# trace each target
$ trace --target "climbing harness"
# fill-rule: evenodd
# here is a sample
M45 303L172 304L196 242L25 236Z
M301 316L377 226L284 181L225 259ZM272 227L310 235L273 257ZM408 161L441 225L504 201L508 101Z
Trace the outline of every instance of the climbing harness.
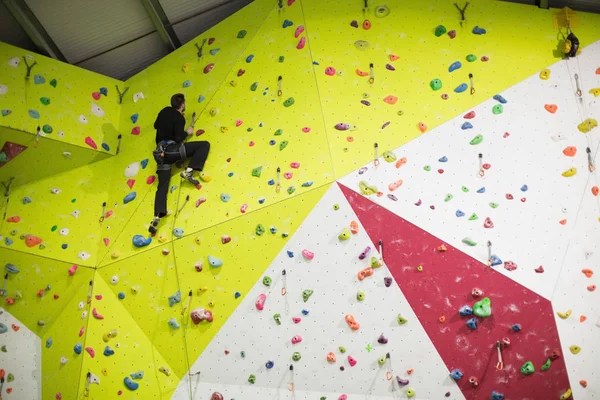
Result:
M370 71L369 76L370 74L369 83L373 84L374 82L374 68L373 63L370 63Z
M102 223L104 221L105 217L106 206L106 202L103 202L102 207L102 213L100 219L99 217L99 222Z
M475 92L475 89L473 79L473 74L471 73L469 73L470 85L470 93L472 96Z
M129 89L129 87L126 87L124 91L125 92L121 92L118 86L119 85L115 85L117 91L119 96L119 104L122 104L122 100L125 95Z
M281 189L280 180L280 174L281 170L279 166L277 169L277 174L276 189L276 193L279 193Z
M588 159L588 168L590 172L594 172L595 170L594 160L593 160L590 147L587 147L586 150L587 155Z
M202 58L203 54L203 48L205 45L207 41L207 39L203 39L202 43L203 44L199 46L196 42L195 44L195 48L196 47L198 51L197 50L197 55L198 59Z
M468 2L467 1L462 9L461 9L457 3L454 3L454 5L458 10L461 16L460 25L463 26L463 22L466 21L465 12L467 8L470 3Z
M378 146L378 142L374 143L374 165L376 168L379 164Z
M483 177L485 173L485 170L483 169L483 165L482 161L483 157L482 153L479 153L479 173L478 173L480 177Z
M178 143L174 141L170 140L165 140L160 142L157 147L153 152L153 156L157 164L157 170L171 170L172 164L165 163L165 159L167 158L167 155L179 155L179 159L184 160L186 159L186 151L183 143Z
M280 98L282 95L282 77L281 74L278 78L278 82L277 84L278 90L277 94Z
M36 65L37 65L37 61L34 61L33 64L29 65L29 64L27 61L27 60L26 56L23 56L23 59L27 69L26 76L25 78L28 79L30 76L32 68Z
M580 87L579 75L577 74L574 75L574 76L576 84L576 89L577 87L576 94L579 97L583 96L582 95L582 91Z
M498 340L496 343L496 347L498 356L498 363L496 364L496 368L498 371L502 371L504 369L504 365L502 357L501 348L501 344Z

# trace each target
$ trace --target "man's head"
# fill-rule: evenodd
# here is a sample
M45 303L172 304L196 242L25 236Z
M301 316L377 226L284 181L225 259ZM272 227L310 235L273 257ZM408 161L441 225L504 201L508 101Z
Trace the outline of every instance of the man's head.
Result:
M177 110L183 113L185 110L185 99L183 94L179 93L174 95L171 98L171 106Z

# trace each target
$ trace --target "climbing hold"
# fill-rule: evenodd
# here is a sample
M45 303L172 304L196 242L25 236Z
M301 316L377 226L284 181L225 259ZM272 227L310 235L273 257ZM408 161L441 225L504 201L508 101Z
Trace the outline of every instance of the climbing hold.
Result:
M578 130L583 133L587 133L593 129L593 128L598 126L598 124L597 120L590 118L588 118L578 125Z
M572 394L572 392L570 388L568 390L560 396L560 400L566 400L570 398Z
M171 307L181 302L181 293L182 292L178 291L176 293L168 297L169 305Z
M469 218L470 221L473 221L478 219L478 218L477 214L473 213Z
M239 39L243 39L246 36L247 32L246 30L240 30L237 35L238 40Z
M399 325L403 325L403 324L407 323L407 319L406 319L399 314L397 317L397 322Z
M586 388L588 383L587 382L586 380L580 380L579 382L582 387L585 388Z
M483 136L479 134L480 135L476 135L470 142L471 145L476 145L480 144L483 140Z
M545 371L549 369L551 365L552 362L550 358L548 358L546 362L541 366L541 371Z
M378 6L375 10L375 16L379 18L382 18L387 16L390 14L390 10L387 6L381 5L383 6Z
M264 304L266 300L266 295L264 294L260 294L257 299L255 303L255 307L260 311L262 311L264 308Z
M466 305L463 305L459 310L459 314L462 316L470 315L473 314L473 310L470 306Z
M494 391L492 391L491 395L490 400L502 400L504 399L504 395L498 392Z
M124 379L124 383L127 388L132 391L134 391L138 389L139 388L139 384L135 382L128 377L125 377Z
M373 195L371 194L375 194L379 191L378 190L375 186L371 186L367 183L364 181L360 181L359 183L359 187L362 194L366 196Z
M492 312L491 305L491 300L487 297L475 303L473 307L473 311L476 316L484 318L490 316Z
M136 192L131 192L124 197L123 202L125 204L126 204L132 201L136 198L137 194Z
M575 355L579 353L581 350L581 348L579 346L573 345L569 347L570 352Z
M456 380L460 380L463 376L463 372L457 369L455 369L450 373L450 377L456 381Z
M362 291L358 291L356 297L358 301L363 301L365 297L365 293Z
M145 238L144 236L140 235L134 235L132 239L132 242L135 247L139 248L147 246L152 242L152 237Z
M477 328L477 319L475 318L473 318L466 321L467 328L468 327L473 330Z
M46 341L46 348L50 348L52 346L53 342L52 338L50 336Z
M223 265L223 261L217 258L210 255L208 257L208 261L211 266L211 267L215 268L220 267Z
M535 371L535 369L531 361L528 361L521 367L520 372L525 375L530 375L534 373Z
M92 358L94 358L95 357L95 353L94 349L90 347L86 347L85 350L90 356Z
M310 289L305 289L304 291L303 289L302 295L303 301L306 303L313 293L314 291Z
M442 88L442 82L440 79L436 78L430 82L430 86L432 90L436 91Z
M416 393L415 390L408 388L410 389L407 389L405 393L406 393L407 397L410 398L414 397Z
M473 128L473 125L469 122L464 122L461 127L462 130L471 129Z
M436 37L440 37L441 36L447 32L446 28L442 25L440 25L435 28L435 32L434 33Z
M202 321L206 320L208 322L213 322L213 316L211 311L206 310L202 308L197 308L190 313L190 318L192 319L193 323L197 325L198 324Z
M452 72L462 67L462 64L458 61L457 61L453 63L449 66L449 72Z
M293 105L295 102L294 98L292 97L291 97L287 99L283 103L285 107L289 107Z
M563 178L564 177L570 177L574 176L577 172L577 169L575 168L571 168L562 173Z
M350 328L355 331L359 329L360 328L360 324L357 322L352 314L348 314L345 316L345 320Z
M486 34L486 30L482 28L478 27L480 26L475 26L472 31L473 34L481 35Z
M521 325L519 324L513 324L511 327L511 328L514 332L518 332L521 331Z
M344 228L340 234L338 235L338 239L343 241L349 239L351 234L349 229L348 228Z
M557 112L558 106L554 104L545 104L544 107L546 110L547 111L553 114Z
M292 355L292 360L295 361L299 361L301 358L301 354L298 352L294 352Z
M350 356L347 356L348 362L352 368L354 366L357 364L356 358L355 360L352 356L348 355Z
M478 243L469 238L464 238L461 242L470 246L476 246L477 244Z
M369 30L372 26L370 21L366 19L363 22L362 26L364 30Z

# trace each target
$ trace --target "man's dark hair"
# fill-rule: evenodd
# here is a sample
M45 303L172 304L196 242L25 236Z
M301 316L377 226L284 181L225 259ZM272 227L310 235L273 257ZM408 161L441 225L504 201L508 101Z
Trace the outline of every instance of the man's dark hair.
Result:
M174 95L171 97L171 106L175 108L176 109L180 109L181 105L185 103L185 99L183 94L179 93Z

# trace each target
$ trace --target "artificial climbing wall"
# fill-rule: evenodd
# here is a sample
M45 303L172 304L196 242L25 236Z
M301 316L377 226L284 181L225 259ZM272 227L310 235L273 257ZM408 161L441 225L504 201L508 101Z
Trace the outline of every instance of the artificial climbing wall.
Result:
M40 337L43 364L43 398L82 396L88 385L90 397L116 397L121 391L131 398L207 398L215 390L227 396L294 395L313 398L316 393L335 397L416 393L419 398L450 392L452 398L488 396L492 389L514 397L521 385L515 360L525 362L526 355L507 353L507 375L493 389L491 380L482 380L481 391L473 391L466 376L456 384L447 375L455 367L467 374L484 372L482 364L468 371L451 353L439 351L443 341L493 355L484 339L456 336L456 329L467 330L455 309L475 301L463 293L444 304L448 326L440 326L414 301L414 276L399 277L420 260L393 260L379 271L410 286L392 284L386 294L381 273L363 283L353 280L358 271L340 270L335 258L350 260L358 249L338 246L337 231L354 218L366 227L368 206L350 195L360 180L383 189L400 178L407 183L391 192L399 200L370 196L380 207L375 218L394 221L393 213L420 229L423 249L431 249L436 239L446 244L458 261L474 268L484 268L474 260L487 261L486 239L513 271L496 267L488 285L502 278L506 285L525 285L529 294L551 301L559 289L548 288L560 278L570 283L559 257L575 247L569 245L575 222L582 225L577 200L588 183L587 214L594 215L593 183L583 172L587 169L584 137L595 150L595 135L574 131L575 114L588 115L596 104L587 90L598 86L596 48L584 49L583 57L551 67L551 79L540 83L539 72L558 60L554 12L504 3L472 2L461 25L458 11L444 1L421 5L389 5L389 15L377 3L363 9L363 2L322 4L314 0L290 1L280 9L272 1L257 1L123 84L44 59L46 70L78 75L66 80L78 101L68 122L93 127L99 158L80 168L91 147L83 135L60 150L60 174L50 173L22 186L14 185L6 217L21 216L21 222L2 221L7 258L23 272L9 275L8 288L24 297L5 307ZM186 93L188 124L194 111L198 117L191 140L209 140L212 148L205 170L213 179L193 189L174 170L168 202L170 215L162 221L158 235L143 249L131 244L133 235L147 235L156 190L152 155L155 114L167 104L172 93ZM562 394L570 382L579 398L596 390L591 377L587 389L575 384L593 358L572 354L562 338L564 357L552 364L552 378L536 373L527 382L532 394ZM515 349L560 347L547 307L538 311L538 320L550 333L532 335L521 321L523 332L529 339L515 342ZM262 289L262 274L269 273L277 287L284 260L290 263L291 312L303 319L296 326L283 303L271 302L279 289ZM485 156L485 194L494 228L466 228L453 218L483 222L478 190L478 151ZM376 338L383 332L389 345L419 350L419 365L409 365L392 350L393 370L378 367L383 348ZM580 13L576 33L585 46L597 40L599 17ZM493 319L501 320L508 333L516 317L489 286L483 288L492 299ZM549 252L540 253L544 273L522 274L523 264L538 264L533 252L520 250L524 241ZM317 377L339 371L336 387L326 388L307 383L315 380L307 371L322 367ZM299 249L318 246L316 269L304 268ZM64 301L63 311L50 319L32 305ZM336 326L321 336L338 335L345 345L317 338L309 324ZM576 335L593 325L557 320L561 338L564 331ZM578 150L550 160L545 157L568 138ZM201 368L203 358L233 372L225 379ZM407 323L399 326L395 309L384 317L385 301L400 302ZM376 171L370 166L374 157L395 149L392 167L383 160ZM191 311L209 310L215 320L193 324ZM51 271L33 284L15 279L37 270ZM585 101L573 101L575 71L584 87ZM382 233L368 229L353 244L362 247ZM597 312L583 296L578 306L591 322ZM322 263L319 253L331 254L330 271L318 280ZM350 311L363 326L357 333L342 318ZM499 123L517 144L509 148L498 136ZM305 317L299 302L302 290L312 288ZM258 313L255 306L257 294L267 291L266 309ZM555 175L575 166L579 172L566 183ZM517 209L496 199L511 194L515 203L518 199L523 208ZM27 233L44 240L42 248L27 245ZM483 134L483 143L466 145L465 136ZM341 205L331 225L324 226L334 203ZM460 198L464 203L450 218L446 208ZM475 110L476 118L463 130L463 114ZM545 361L541 350L530 357L537 369ZM283 308L282 326L276 325L271 312ZM119 108L119 95L112 87L129 88ZM3 106L2 109L20 110L26 121L29 107ZM292 345L287 335L303 335L304 342ZM535 125L527 114L510 111L529 109L537 116ZM593 270L592 250L584 254L588 269ZM333 367L325 357L330 350L339 360ZM240 325L257 328L252 334L240 334ZM294 232L308 214L306 227L295 237ZM492 331L487 318L480 321L482 331ZM386 244L415 239L386 237ZM437 279L459 279L459 275L436 274ZM533 212L543 223L527 225ZM416 179L401 176L396 162ZM405 340L404 330L410 329L416 342ZM433 131L399 149L396 148L427 131ZM27 129L29 144L35 141L35 130ZM27 96L36 81L24 81ZM269 337L273 345L264 346L257 338ZM293 346L304 358L292 361ZM329 186L336 178L348 189ZM362 303L355 299L361 289L367 298ZM14 95L13 90L0 95L0 102ZM297 373L292 378L287 364L294 363ZM516 134L525 127L536 135ZM287 391L290 378L298 392ZM435 36L441 23L448 32ZM37 149L53 137L41 137ZM545 393L542 382L555 382ZM369 83L370 63L373 63L373 83ZM491 97L501 92L505 104ZM5 55L6 61L26 53ZM471 33L475 25L487 31ZM274 369L268 370L267 361L273 361Z

